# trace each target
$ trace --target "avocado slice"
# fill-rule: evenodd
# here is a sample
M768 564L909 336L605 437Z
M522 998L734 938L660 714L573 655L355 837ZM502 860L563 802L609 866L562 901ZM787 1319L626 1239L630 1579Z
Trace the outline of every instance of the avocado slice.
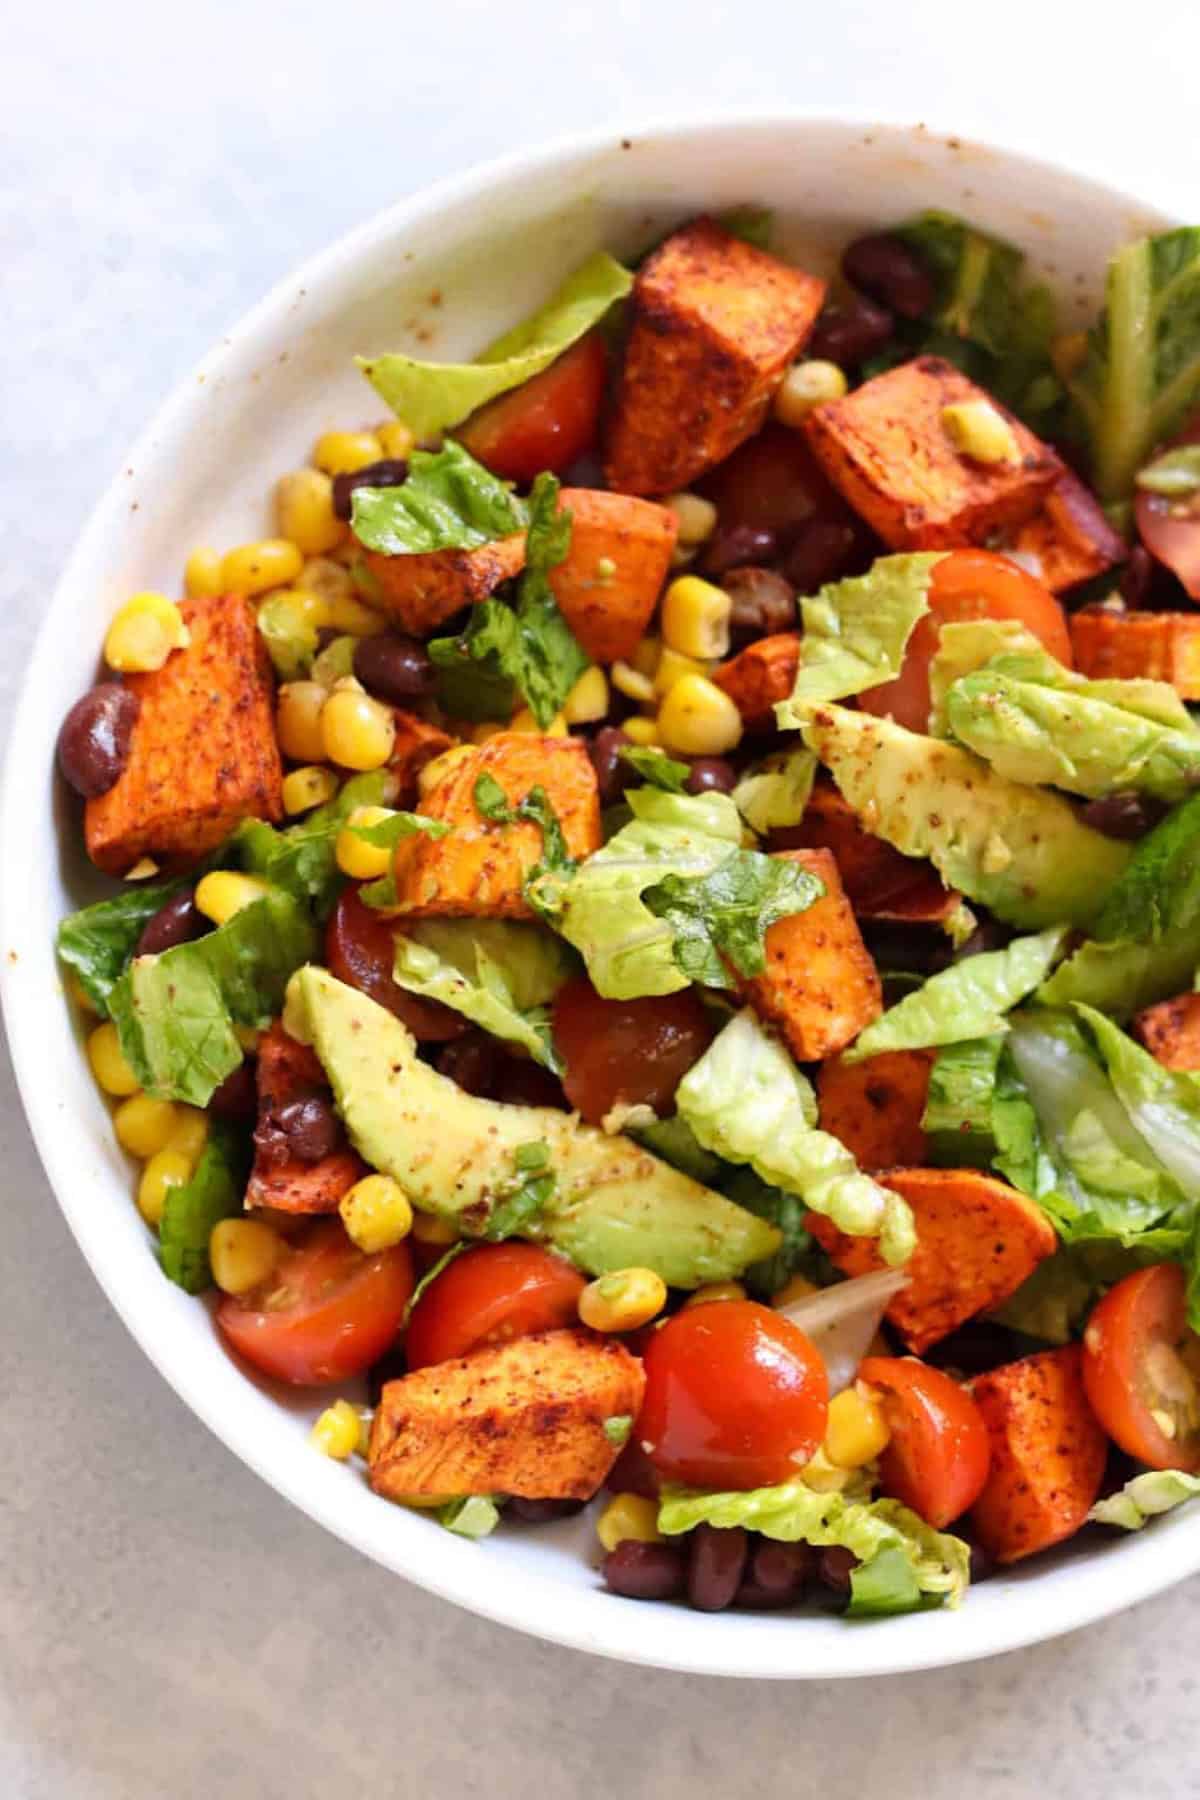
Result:
M831 705L814 707L803 725L804 739L830 773L865 828L907 855L931 859L947 883L1015 925L1037 929L1054 923L1090 924L1128 862L1131 847L1084 826L1069 802L1051 793L1006 779L972 754L950 743L915 734L884 718Z
M555 1246L592 1275L634 1265L654 1268L670 1286L689 1288L734 1277L778 1248L782 1236L776 1228L659 1160L622 1135L608 1135L557 1109L503 1104L471 1096L419 1059L415 1039L397 1018L363 994L311 964L298 973L295 992L300 1012L331 1085L349 1138L365 1161L396 1179L416 1207L462 1221L465 1235L481 1235L495 1202L513 1182L515 1151L534 1142L547 1146L555 1193L521 1234Z

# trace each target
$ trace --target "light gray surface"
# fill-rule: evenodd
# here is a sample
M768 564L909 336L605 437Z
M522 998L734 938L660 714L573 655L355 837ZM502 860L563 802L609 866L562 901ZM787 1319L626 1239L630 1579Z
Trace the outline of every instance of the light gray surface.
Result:
M893 1796L1178 1796L1199 1791L1196 1661L1200 1648L1199 1581L1085 1634L985 1665L861 1686L719 1684L616 1667L539 1645L454 1611L372 1567L277 1500L187 1414L110 1313L68 1236L36 1161L7 1074L0 1098L0 1284L0 1792L7 1800L304 1799L310 1795L523 1796L534 1787L569 1800L740 1794L761 1786L843 1800L872 1789ZM1194 0L1159 0L1149 41L1111 4L1054 8L1020 0L990 14L944 0L810 4L507 0L329 6L268 0L65 1L7 11L0 68L0 262L2 293L0 687L5 709L62 557L128 441L165 391L266 285L334 235L422 181L535 137L639 114L747 104L875 108L1044 148L1186 210L1198 187L1193 91L1200 44Z

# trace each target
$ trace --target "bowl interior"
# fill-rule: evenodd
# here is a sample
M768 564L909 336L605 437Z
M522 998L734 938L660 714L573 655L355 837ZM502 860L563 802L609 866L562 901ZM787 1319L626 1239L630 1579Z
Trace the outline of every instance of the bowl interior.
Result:
M130 1197L131 1174L90 1077L62 994L52 948L57 918L102 891L80 850L77 810L53 778L54 737L67 706L95 676L98 647L115 604L136 589L179 590L184 557L195 544L229 545L267 532L273 479L302 462L319 430L376 420L382 408L353 366L352 356L398 347L432 357L468 355L543 300L558 280L594 247L632 254L687 214L748 202L775 209L780 252L825 272L848 235L933 205L957 211L1022 245L1060 294L1068 321L1095 305L1107 253L1121 241L1163 221L1138 203L1063 171L921 129L826 121L770 120L666 128L554 147L460 179L397 207L289 278L227 336L168 403L123 463L64 575L31 660L10 752L3 823L3 984L8 1028L22 1093L43 1160L70 1225L115 1308L186 1402L277 1490L380 1563L452 1599L519 1628L604 1654L701 1672L767 1676L861 1675L964 1660L1046 1637L1112 1611L1200 1566L1200 1520L1170 1517L1145 1534L998 1579L977 1591L957 1616L918 1615L864 1630L822 1617L729 1614L705 1619L677 1607L629 1605L598 1588L587 1521L573 1519L535 1533L508 1528L481 1549L371 1495L357 1473L314 1455L305 1438L314 1406L250 1381L217 1344L207 1310L164 1280Z

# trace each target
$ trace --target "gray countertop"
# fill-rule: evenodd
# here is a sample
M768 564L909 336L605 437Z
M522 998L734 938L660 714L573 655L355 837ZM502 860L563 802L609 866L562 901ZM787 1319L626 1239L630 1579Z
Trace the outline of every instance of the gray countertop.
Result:
M0 1793L15 1800L304 1800L307 1795L522 1796L536 1787L567 1800L738 1794L756 1786L846 1800L871 1788L894 1797L1172 1797L1200 1791L1196 1658L1200 1658L1200 1580L1085 1633L990 1663L870 1685L721 1683L614 1666L532 1642L452 1609L377 1569L287 1507L187 1414L110 1312L68 1234L42 1175L6 1070L0 1105L4 1200L0 1210L0 1544ZM900 114L1046 149L1186 211L1198 188L1194 98L1200 27L1193 0L1161 0L1142 30L1118 27L1116 6L1081 10L1016 0L988 16L945 0L841 0L838 6L624 0L445 0L437 7L201 0L187 8L138 0L61 0L57 7L9 9L0 68L4 123L0 170L2 559L0 689L6 710L46 596L86 513L152 406L235 316L296 261L404 191L514 144L587 124L707 107L818 105Z

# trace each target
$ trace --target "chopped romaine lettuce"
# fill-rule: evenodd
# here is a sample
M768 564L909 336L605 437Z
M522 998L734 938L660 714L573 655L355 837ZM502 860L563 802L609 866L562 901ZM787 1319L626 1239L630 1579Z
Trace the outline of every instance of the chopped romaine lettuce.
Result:
M769 249L775 216L772 210L748 205L742 205L725 210L717 215L717 222L730 234L764 251Z
M260 820L245 820L228 842L229 858L246 871L258 875L302 901L311 904L320 920L329 913L345 880L336 863L336 839L351 812L358 807L384 804L391 789L389 773L382 769L352 776L329 803L318 808L294 825L279 830Z
M1200 858L1195 854L1200 835L1200 794L1195 794L1176 808L1138 842L1124 874L1111 890L1096 922L1095 935L1101 940L1141 942L1179 937L1200 925Z
M1100 1053L1115 1092L1137 1131L1184 1192L1200 1200L1200 1076L1167 1068L1103 1014L1085 1005L1076 1005L1075 1012L1083 1018Z
M730 970L747 979L763 973L766 963L764 937L773 922L808 909L825 891L820 879L798 864L738 848L708 874L697 878L667 877L642 896L648 910L673 928L675 962L691 980L713 989L735 986Z
M217 1222L241 1213L249 1160L249 1142L224 1120L211 1120L208 1137L192 1176L185 1184L167 1190L159 1231L159 1258L165 1275L192 1295L203 1291L213 1283L209 1255L209 1240Z
M760 835L799 824L808 804L816 774L817 760L812 752L802 747L772 753L744 771L733 791L733 800L750 828Z
M801 600L803 626L802 653L791 697L775 706L776 722L782 730L800 727L814 703L845 698L898 676L908 641L918 620L928 612L928 593L933 570L942 557L936 552L881 556L866 574L829 584L814 597Z
M1026 627L1014 620L977 619L947 622L940 627L938 646L929 668L931 703L929 727L932 736L949 736L945 697L956 681L986 666L998 655L1040 651L1040 643Z
M997 1149L994 1115L998 1065L1004 1041L999 1033L970 1041L955 1043L941 1048L932 1066L922 1123L930 1162L936 1165L990 1167Z
M1129 1246L1112 1239L1074 1239L1043 1261L1007 1301L988 1317L1014 1330L1048 1343L1063 1344L1078 1338L1091 1309L1109 1287L1137 1269L1162 1260L1176 1260L1189 1255L1189 1233L1183 1228L1161 1227L1145 1233Z
M845 1616L852 1618L897 1616L915 1611L939 1607L945 1598L940 1594L924 1594L910 1556L899 1547L889 1547L876 1552L869 1562L861 1563L850 1572L851 1597Z
M352 497L352 531L366 548L388 555L423 554L446 550L470 550L525 529L528 511L506 483L490 473L461 446L450 441L439 452L413 452L408 478L400 485L386 488L356 487Z
M562 1069L551 1040L548 1006L572 972L573 960L559 939L539 925L499 920L444 920L416 922L396 937L395 981L403 988L453 1008L496 1037L522 1045L536 1061L556 1071Z
M686 792L691 770L689 764L670 758L663 750L626 744L620 751L622 759L639 774L644 782L665 791L681 794Z
M1200 923L1149 942L1083 942L1040 987L1037 998L1049 1007L1063 1007L1077 1003L1089 1004L1121 1020L1190 986L1200 961Z
M60 923L57 935L57 951L60 961L75 974L92 1004L102 1016L107 1016L112 989L128 965L143 929L156 912L189 884L186 878L164 883L127 885L120 893L67 916Z
M1133 1477L1118 1491L1096 1502L1089 1513L1089 1520L1129 1531L1138 1531L1153 1517L1163 1514L1200 1495L1200 1477L1181 1470L1150 1470Z

